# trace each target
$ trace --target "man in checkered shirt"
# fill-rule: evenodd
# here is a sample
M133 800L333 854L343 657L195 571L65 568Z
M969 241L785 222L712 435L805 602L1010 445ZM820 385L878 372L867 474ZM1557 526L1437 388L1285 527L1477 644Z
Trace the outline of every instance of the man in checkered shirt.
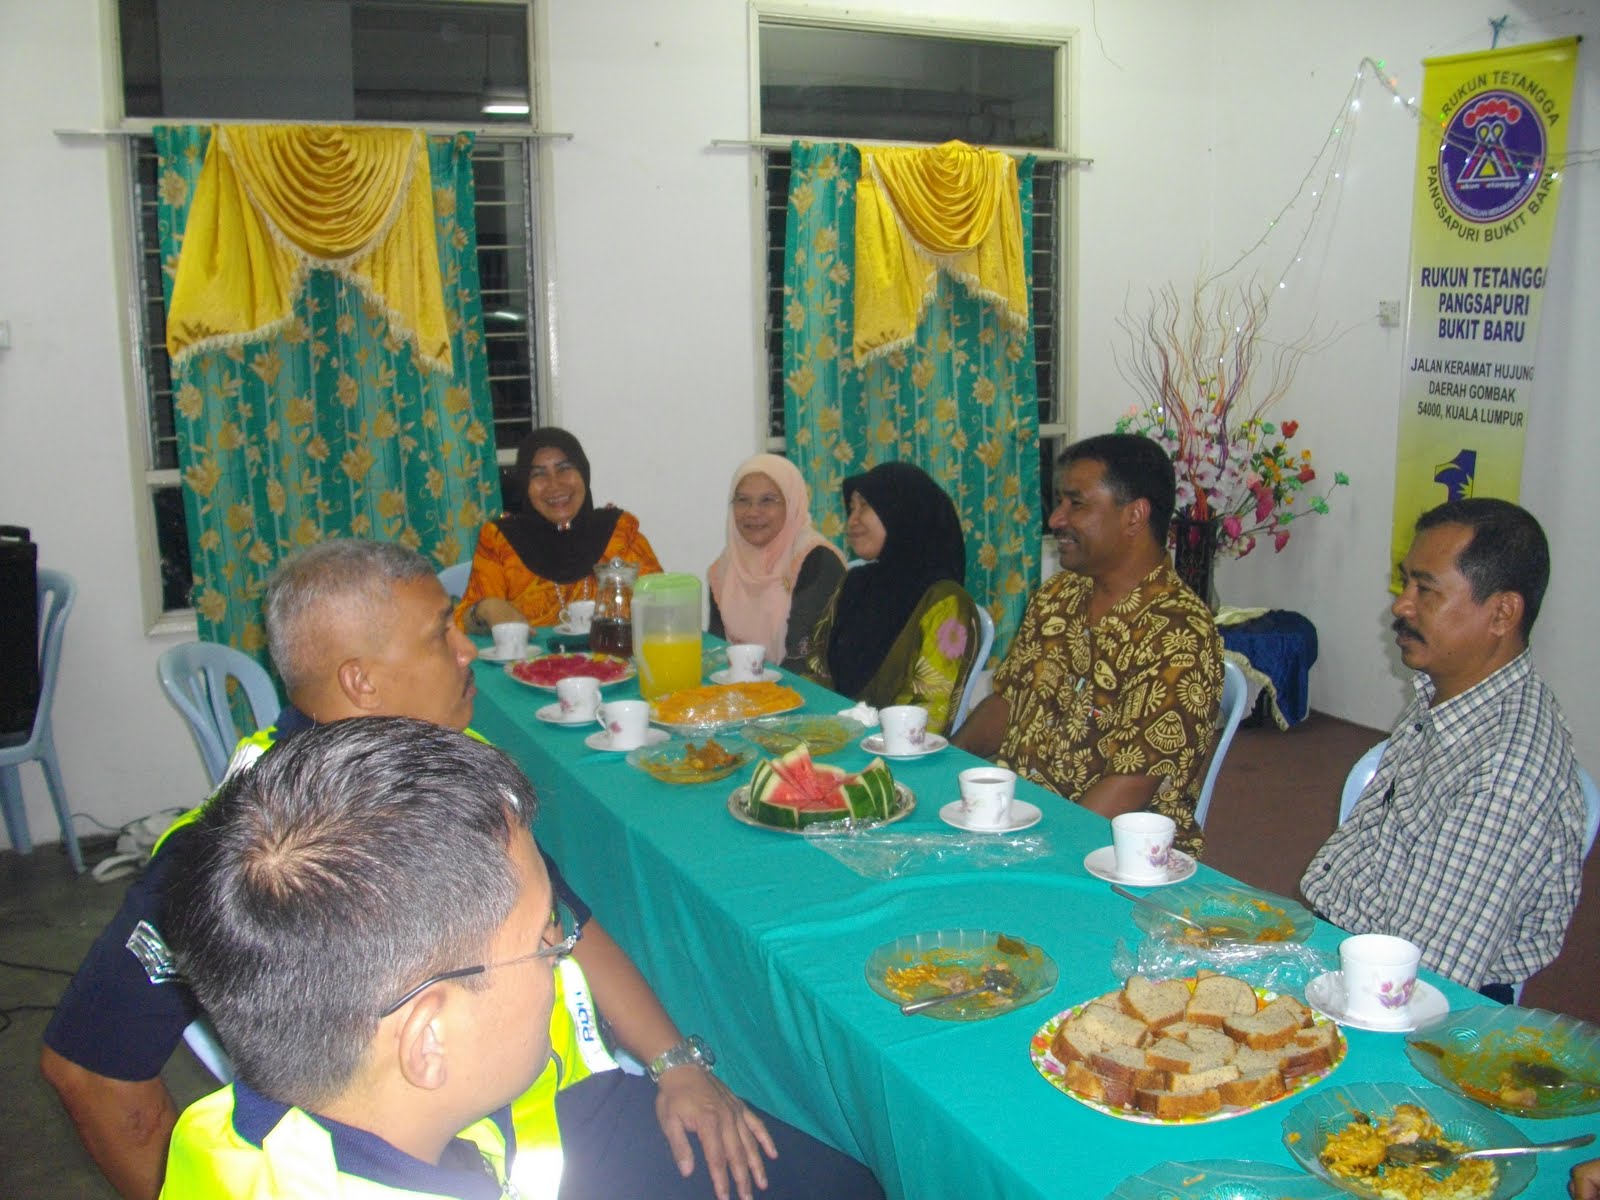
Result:
M1549 552L1544 533L1531 514L1506 500L1468 499L1446 503L1422 515L1402 569L1404 589L1391 607L1401 658L1416 672L1413 695L1353 813L1313 857L1300 888L1324 918L1350 931L1396 934L1420 946L1423 966L1508 1003L1514 986L1557 957L1578 897L1584 847L1585 809L1569 732L1555 697L1533 669L1527 642L1549 579Z

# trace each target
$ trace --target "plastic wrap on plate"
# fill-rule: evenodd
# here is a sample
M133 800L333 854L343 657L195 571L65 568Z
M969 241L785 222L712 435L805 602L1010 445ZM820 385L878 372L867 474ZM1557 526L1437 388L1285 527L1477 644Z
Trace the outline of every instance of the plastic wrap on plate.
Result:
M792 688L768 682L701 686L682 690L661 697L652 703L652 718L657 724L676 729L706 729L740 723L759 717L799 709L803 703L801 696Z
M801 835L856 873L871 879L889 879L912 874L930 874L1011 867L1046 855L1051 851L1048 835L996 838L992 834L952 835L948 832L888 829L881 826L863 828L847 821L809 826Z
M1151 936L1131 947L1119 937L1111 962L1112 972L1123 981L1136 974L1156 979L1193 976L1200 968L1238 977L1257 987L1303 996L1307 982L1328 971L1338 969L1337 953L1318 951L1297 943L1218 942L1209 946Z

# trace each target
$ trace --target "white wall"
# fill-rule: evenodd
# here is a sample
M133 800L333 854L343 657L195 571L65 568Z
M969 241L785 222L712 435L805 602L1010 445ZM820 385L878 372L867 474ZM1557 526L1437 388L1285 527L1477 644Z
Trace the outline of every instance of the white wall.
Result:
M748 10L744 0L554 0L546 6L548 126L575 134L548 150L557 387L551 414L583 438L593 460L597 497L633 508L668 566L702 573L719 546L727 473L761 443L763 399L754 158L707 144L749 134ZM129 402L113 144L58 141L54 127L96 127L114 118L99 0L0 1L0 148L8 219L0 227L0 319L12 322L14 349L0 352L0 520L32 525L46 564L70 570L84 588L68 636L55 726L73 806L112 823L200 795L204 778L185 727L158 692L153 661L169 642L143 630L132 511L141 500L126 415ZM1483 46L1485 34L1446 0L1399 6L1360 1L1333 9L1301 0L1203 5L1164 0L1092 5L1086 0L876 0L874 13L1081 29L1073 95L1080 150L1097 161L1076 175L1079 430L1105 429L1130 400L1109 348L1126 294L1191 277L1201 260L1231 257L1286 199L1319 143L1362 53L1373 53L1413 80L1420 56ZM1358 483L1282 557L1247 561L1224 576L1224 588L1308 611L1324 634L1313 694L1319 707L1377 725L1391 720L1401 692L1384 646L1381 610L1401 336L1363 325L1306 378L1295 405L1323 461L1348 468ZM1582 701L1577 597L1597 580L1573 516L1554 518L1555 488L1574 481L1596 417L1560 397L1594 375L1593 351L1570 314L1594 306L1595 281L1557 275L1547 308L1540 385L1555 407L1537 417L1530 437L1528 501L1546 516L1556 542L1557 580L1540 632L1545 661L1592 761L1600 761L1600 720ZM1318 302L1342 325L1365 322L1379 298L1403 294L1413 130L1397 118L1364 122L1333 245L1319 264ZM1594 258L1596 189L1575 170L1566 187L1559 259ZM41 787L30 769L27 789L36 837L54 835ZM1600 139L1591 71L1574 144ZM1573 30L1592 13L1553 31L1510 25L1513 40Z

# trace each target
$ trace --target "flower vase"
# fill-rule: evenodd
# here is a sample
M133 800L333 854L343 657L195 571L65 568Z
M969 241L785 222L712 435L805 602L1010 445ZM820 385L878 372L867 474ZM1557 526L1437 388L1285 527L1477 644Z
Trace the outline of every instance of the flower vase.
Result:
M1172 519L1174 571L1201 600L1214 609L1213 576L1221 522L1218 518L1198 519L1176 514Z

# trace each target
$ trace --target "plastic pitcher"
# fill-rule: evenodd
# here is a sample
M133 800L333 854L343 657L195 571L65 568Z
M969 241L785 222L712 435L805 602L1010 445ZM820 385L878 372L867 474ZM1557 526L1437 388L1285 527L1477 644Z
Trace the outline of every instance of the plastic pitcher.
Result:
M632 600L633 642L642 695L648 700L701 683L701 582L696 575L678 573L644 575L634 586Z

